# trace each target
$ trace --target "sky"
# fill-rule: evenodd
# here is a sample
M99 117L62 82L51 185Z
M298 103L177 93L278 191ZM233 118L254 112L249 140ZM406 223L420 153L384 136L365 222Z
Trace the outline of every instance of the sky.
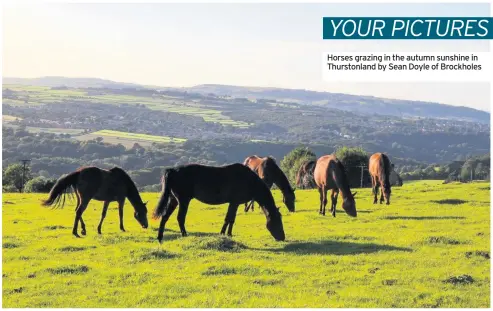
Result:
M363 51L367 52L408 51L435 51L480 52L489 51L488 40L408 40L354 40L346 41L322 40L322 16L489 16L490 7L488 3L466 4L456 3L444 4L390 4L386 3L364 4L327 3L307 4L284 3L270 4L257 3L245 4L164 4L80 4L58 3L29 5L10 3L3 6L3 19L2 76L31 78L45 76L91 77L158 86L183 87L201 84L217 84L293 88L403 99L430 101L470 107L490 111L490 83L329 83L322 80L322 53L330 51Z

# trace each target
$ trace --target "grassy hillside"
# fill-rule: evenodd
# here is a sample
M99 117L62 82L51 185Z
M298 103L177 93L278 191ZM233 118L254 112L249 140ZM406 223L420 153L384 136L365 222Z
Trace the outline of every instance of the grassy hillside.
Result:
M103 235L99 236L96 231L103 203L93 201L84 215L89 235L78 240L70 234L74 217L73 202L63 209L53 210L40 207L38 201L46 195L22 194L3 194L3 307L332 307L489 307L490 287L490 209L490 183L456 184L443 185L437 182L424 181L409 184L393 189L392 206L373 205L369 189L360 190L357 196L358 218L350 218L339 209L336 218L318 215L318 194L315 190L297 191L297 213L288 214L278 191L273 192L280 208L288 241L276 243L265 228L265 218L257 208L253 213L244 214L240 206L232 239L219 237L219 233L226 211L226 205L210 207L193 200L186 220L189 237L181 238L175 216L170 219L162 250L156 241L157 221L151 221L150 229L142 230L132 216L133 209L127 201L125 209L126 233L119 232L116 204L111 205L103 229ZM158 193L145 193L144 198L153 208L158 200Z

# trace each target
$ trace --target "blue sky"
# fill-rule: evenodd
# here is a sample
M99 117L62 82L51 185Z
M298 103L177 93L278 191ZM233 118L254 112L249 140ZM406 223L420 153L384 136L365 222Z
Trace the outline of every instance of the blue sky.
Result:
M331 51L489 51L488 41L406 41L322 41L322 16L488 16L490 11L489 4L335 4L75 4L57 3L32 6L10 4L3 9L3 76L34 77L53 75L75 77L96 77L128 82L165 86L188 86L206 83L214 83L255 86L298 88L396 98L434 101L489 110L489 83L395 83L390 86L386 83L329 83L322 81L321 52Z

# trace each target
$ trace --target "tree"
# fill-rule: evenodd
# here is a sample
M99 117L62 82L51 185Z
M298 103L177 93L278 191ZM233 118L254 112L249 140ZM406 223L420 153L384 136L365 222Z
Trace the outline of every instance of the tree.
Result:
M369 159L367 152L364 149L357 147L354 148L342 147L335 152L336 157L341 161L345 168L347 176L349 181L350 187L355 188L361 186L361 166L368 167ZM368 170L364 168L363 173L363 187L370 185L370 178Z
M23 182L25 183L31 179L32 179L31 169L27 166L24 173L24 180L23 177L23 169L24 171L23 165L19 164L20 163L16 163L8 166L3 172L3 187L8 187L6 186L14 187L18 192L22 192L23 186Z
M316 156L314 152L307 147L297 147L289 152L285 157L281 160L280 165L281 168L288 178L291 184L291 185L295 185L296 175L300 167L305 161L316 160Z
M30 193L48 193L54 185L56 182L56 180L52 179L45 178L41 176L39 176L34 178L27 182L25 186L24 191Z

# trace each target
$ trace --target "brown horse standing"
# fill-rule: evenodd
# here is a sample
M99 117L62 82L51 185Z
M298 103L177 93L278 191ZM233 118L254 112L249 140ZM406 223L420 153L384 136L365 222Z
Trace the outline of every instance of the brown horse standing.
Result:
M295 212L295 196L294 191L285 175L272 157L267 157L261 158L255 155L246 158L243 164L255 172L266 184L269 189L275 184L280 189L283 194L283 201L290 212ZM251 208L254 209L254 201L245 204L245 213Z
M83 213L92 199L104 202L101 220L98 226L98 233L101 234L101 228L110 202L117 201L119 205L120 229L125 232L123 224L123 209L125 198L128 198L135 210L134 216L144 229L148 227L147 212L146 204L143 202L135 185L126 172L120 168L116 167L106 170L95 167L83 167L74 172L60 178L58 180L50 191L48 199L43 201L43 206L58 205L65 194L72 188L75 190L77 198L76 215L72 234L80 238L77 231L79 220L82 228L82 235L86 235L86 231L85 224L82 218ZM63 199L60 206L63 207L65 200Z
M319 191L320 197L320 214L325 215L325 209L327 202L327 192L330 188L332 201L331 212L334 217L336 212L337 198L339 191L342 192L343 202L342 206L348 215L356 218L357 214L354 197L356 193L351 193L344 167L340 161L333 155L326 155L319 158L316 163L314 173L314 179Z
M372 188L374 196L374 200L373 204L377 203L378 190L379 186L381 189L380 204L382 204L385 198L387 206L390 204L391 187L390 178L390 173L392 168L392 164L386 154L380 153L375 153L370 157L369 164L369 171L371 176L372 182Z

